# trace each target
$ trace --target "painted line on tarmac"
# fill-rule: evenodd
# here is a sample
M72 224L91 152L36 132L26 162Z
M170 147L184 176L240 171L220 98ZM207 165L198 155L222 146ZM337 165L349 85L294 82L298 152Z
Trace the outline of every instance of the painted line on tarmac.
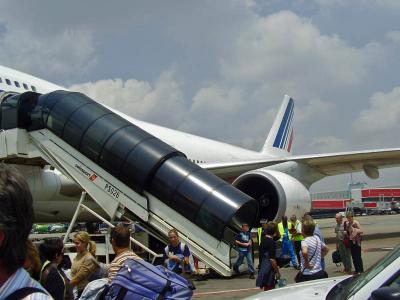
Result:
M194 293L193 296L198 296L211 295L227 293L231 293L245 291L258 290L263 291L263 290L257 287L255 288L246 288L240 289L226 290L211 292L206 292Z
M369 248L363 249L363 252L381 252L390 251L394 249L393 247L380 247L376 248Z

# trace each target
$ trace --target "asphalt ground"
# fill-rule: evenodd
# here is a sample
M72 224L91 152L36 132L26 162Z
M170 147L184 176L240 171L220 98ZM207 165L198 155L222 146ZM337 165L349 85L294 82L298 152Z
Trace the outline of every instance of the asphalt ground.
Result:
M376 262L386 255L390 249L400 244L400 215L386 215L384 216L368 216L356 217L363 227L364 233L364 239L362 245L362 255L365 271ZM247 273L242 275L229 278L210 278L204 281L194 281L196 288L193 299L228 299L232 300L239 299L261 292L259 288L255 287L255 279L249 279ZM331 254L336 248L334 231L335 221L332 217L331 219L321 219L317 220L324 236L328 247L330 251L325 259L326 267L329 277L342 276L343 266L334 264L331 258ZM298 271L291 267L280 269L281 277L286 279L289 284L294 282L294 277ZM257 257L255 260L255 266L259 265Z

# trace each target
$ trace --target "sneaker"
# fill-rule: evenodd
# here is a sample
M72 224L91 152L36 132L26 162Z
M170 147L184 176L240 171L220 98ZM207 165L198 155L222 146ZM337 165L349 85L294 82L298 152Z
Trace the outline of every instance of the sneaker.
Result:
M235 265L234 264L233 269L236 275L239 275L240 273L237 265Z
M254 273L250 273L249 279L250 278L251 279L255 279Z

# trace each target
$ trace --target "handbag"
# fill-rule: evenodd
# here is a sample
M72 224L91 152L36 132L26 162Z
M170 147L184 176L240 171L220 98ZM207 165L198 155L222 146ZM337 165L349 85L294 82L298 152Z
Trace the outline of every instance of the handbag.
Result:
M297 283L302 281L302 275L303 275L302 271L298 271L298 272L294 278L294 281Z
M346 236L343 240L343 243L346 248L350 248L351 247L350 243L350 239L347 237Z
M333 252L332 253L332 259L333 263L338 264L341 262L341 258L340 254L338 250L337 250Z

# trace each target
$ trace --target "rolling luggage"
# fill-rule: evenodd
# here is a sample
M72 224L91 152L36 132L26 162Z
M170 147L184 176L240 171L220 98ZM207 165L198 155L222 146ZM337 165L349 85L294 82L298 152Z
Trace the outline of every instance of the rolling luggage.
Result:
M183 300L192 298L194 287L192 283L181 276L161 266L155 266L143 260L138 260L132 259L126 261L124 265L119 271L111 283L107 292L104 298L107 300L120 300L125 299L134 300L145 299L164 300L170 299Z

